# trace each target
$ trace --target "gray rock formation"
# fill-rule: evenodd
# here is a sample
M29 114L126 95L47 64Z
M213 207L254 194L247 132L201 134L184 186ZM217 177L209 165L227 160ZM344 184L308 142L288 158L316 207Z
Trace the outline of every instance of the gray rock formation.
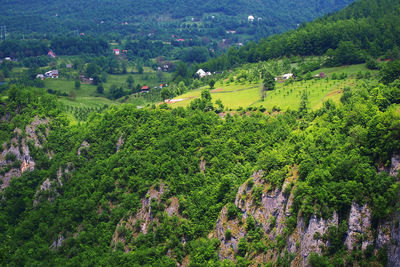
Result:
M237 218L230 221L227 217L227 207L223 207L214 229L209 235L210 238L218 238L221 242L219 250L219 256L221 260L226 259L235 260L238 242L242 237L246 237L247 233L244 226L246 217L251 215L264 230L264 238L272 241L279 235L283 236L286 225L285 224L286 218L291 215L291 208L293 200L293 189L289 196L284 194L284 189L292 183L296 186L295 174L285 180L282 190L277 189L271 190L269 185L263 179L263 171L253 173L251 185L248 181L239 187L234 204L243 212L242 222ZM367 204L361 205L354 202L351 207L348 219L348 229L344 244L348 250L359 249L364 250L369 246L374 246L376 255L380 248L386 247L388 252L388 266L400 266L400 211L379 225L375 237L372 227L372 213ZM309 257L312 252L321 253L323 248L329 246L326 239L322 238L331 226L338 227L340 222L336 211L328 220L312 215L307 225L301 215L297 219L297 225L294 231L287 237L285 247L283 251L270 250L265 254L252 255L254 265L261 262L277 260L278 255L282 256L285 250L296 256L290 265L295 266L308 266ZM391 167L379 171L388 171L390 175L397 176L400 169L400 155L394 155L391 160ZM261 203L256 203L253 189L262 186ZM232 234L231 240L225 240L225 233L229 229ZM272 217L276 218L276 225L270 225Z

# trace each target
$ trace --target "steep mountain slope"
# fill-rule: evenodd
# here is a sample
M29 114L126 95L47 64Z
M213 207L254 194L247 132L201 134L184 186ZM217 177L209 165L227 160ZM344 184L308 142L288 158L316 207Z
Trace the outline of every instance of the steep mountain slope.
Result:
M400 142L400 114L398 105L400 88L398 83L377 88L362 87L345 93L341 107L329 102L315 112L296 111L268 115L258 112L221 118L213 110L210 94L206 92L187 109L164 110L165 106L141 111L129 104L110 108L102 114L92 115L86 124L72 126L56 105L55 99L40 91L14 87L1 104L1 179L15 169L19 173L2 185L0 205L0 260L7 265L124 265L199 265L220 266L257 264L286 265L292 262L295 266L328 263L399 265L398 231L398 178Z
M298 29L281 34L272 36L257 43L251 43L239 49L232 49L226 54L205 64L203 67L211 71L226 69L248 62L255 62L280 57L320 55L324 55L331 59L333 65L352 64L365 60L366 55L377 57L393 51L399 57L400 35L400 0L362 0L354 3L342 10L301 26Z
M177 1L167 0L159 1L151 0L147 1L125 0L108 1L92 0L82 2L77 0L57 1L45 1L3 1L0 13L0 25L6 25L9 31L22 33L37 32L47 33L66 32L78 29L82 32L101 32L114 31L126 33L134 33L142 29L154 30L163 28L156 24L165 24L188 17L194 17L198 19L208 16L215 15L217 21L235 18L236 24L241 20L247 20L248 15L254 15L256 19L260 16L265 24L280 31L294 27L299 23L311 20L324 14L338 10L353 1L345 0L323 1L319 0L303 1L280 1L262 0L252 1L246 0L192 1Z

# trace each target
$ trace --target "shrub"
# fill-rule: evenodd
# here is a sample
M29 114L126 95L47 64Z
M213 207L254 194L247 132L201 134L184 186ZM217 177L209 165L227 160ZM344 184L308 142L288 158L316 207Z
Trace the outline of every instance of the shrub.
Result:
M15 155L11 153L7 153L6 158L5 156L6 161L9 161L14 162L16 159L16 155Z
M232 235L230 228L229 230L228 228L225 232L225 239L226 241L231 239Z
M233 203L229 203L227 213L228 220L231 220L237 217L238 212L238 208Z

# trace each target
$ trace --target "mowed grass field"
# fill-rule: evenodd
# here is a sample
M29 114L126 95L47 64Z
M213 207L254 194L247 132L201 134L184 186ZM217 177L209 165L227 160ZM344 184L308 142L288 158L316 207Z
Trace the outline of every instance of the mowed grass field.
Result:
M227 109L235 109L256 106L263 106L270 110L274 107L278 107L284 110L289 109L297 109L300 103L302 93L306 90L311 109L316 109L320 107L324 101L330 99L338 103L343 90L343 88L347 86L351 88L355 87L357 81L353 78L349 78L344 80L339 80L319 79L289 83L277 83L275 90L266 92L265 100L261 102L261 83L256 84L230 85L223 86L210 91L214 102L219 98ZM181 101L170 103L171 107L187 106L192 100L201 96L201 91L209 87L202 87L174 98L174 101L181 100Z
M357 81L353 78L349 78L342 80L316 79L290 83L283 83L277 84L275 91L268 91L265 100L256 103L257 106L262 105L269 110L274 107L278 107L284 110L289 109L297 109L299 106L303 92L307 92L310 108L315 109L321 107L323 102L329 99L333 100L335 102L339 102L341 94L342 94L344 87L354 88Z
M261 96L261 83L254 84L254 83L237 84L233 83L224 85L219 82L216 82L215 89L211 90L211 94L214 102L219 99L220 99L225 106L229 108L236 109L240 107L246 107L251 105L259 100ZM210 89L206 86L191 91L179 96L173 99L174 101L182 99L182 101L175 102L168 104L174 107L187 106L192 100L201 96L201 92L205 89Z
M261 90L262 86L261 82L240 84L233 83L229 84L225 83L217 82L215 86L216 89L211 90L211 94L214 102L219 98L227 109L233 109L264 106L267 110L271 110L275 107L284 110L289 109L298 109L303 92L307 92L310 108L317 109L321 107L324 101L331 100L338 103L345 87L355 88L360 80L356 80L356 74L360 71L364 73L369 71L363 63L358 65L354 65L320 69L313 72L313 75L322 72L329 76L327 78L298 81L292 82L277 82L275 90L266 92L265 100L261 102ZM210 87L206 86L186 93L182 95L175 97L173 101L168 104L172 107L187 106L192 100L201 96L201 91ZM334 72L339 76L342 72L348 75L347 79L337 80L328 79ZM376 71L370 71L372 75L376 75Z

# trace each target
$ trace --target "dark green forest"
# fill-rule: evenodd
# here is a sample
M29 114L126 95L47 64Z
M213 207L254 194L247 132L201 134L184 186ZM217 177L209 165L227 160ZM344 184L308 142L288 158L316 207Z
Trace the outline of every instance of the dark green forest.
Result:
M81 32L94 32L98 33L109 32L117 32L125 34L139 33L147 31L163 31L163 27L156 26L160 22L167 26L172 21L180 20L188 16L199 18L215 15L217 19L218 28L233 19L247 20L247 16L252 14L262 18L271 33L281 32L294 27L299 23L312 20L321 15L341 9L352 1L346 0L324 1L259 1L237 0L207 1L173 1L169 0L159 1L127 1L123 0L111 1L84 1L69 0L67 1L6 1L2 3L2 8L0 12L0 25L7 25L10 32L24 33L26 34L34 32L46 34L71 32L77 29ZM125 21L130 24L121 26Z
M385 1L368 0L364 1L358 1L340 11L303 25L298 29L264 39L257 43L250 43L239 49L233 47L225 54L204 64L204 68L212 71L226 69L248 62L256 62L280 57L303 56L324 56L328 58L327 65L334 66L364 62L369 57L376 57L384 55L388 58L400 58L400 33L400 2L396 0L392 1Z
M112 42L129 51L129 58L141 58L146 59L162 56L172 59L179 59L189 63L204 62L230 47L257 40L298 27L301 23L313 20L319 16L336 11L352 2L352 0L316 1L297 2L293 1L249 1L245 0L225 1L144 1L84 1L67 0L69 1L4 1L0 10L0 40L10 40L0 47L0 57L34 57L46 54L45 49L53 49L57 55L105 54L110 52L106 43ZM195 55L199 46L203 49L199 57ZM253 16L254 21L248 21L248 16Z

